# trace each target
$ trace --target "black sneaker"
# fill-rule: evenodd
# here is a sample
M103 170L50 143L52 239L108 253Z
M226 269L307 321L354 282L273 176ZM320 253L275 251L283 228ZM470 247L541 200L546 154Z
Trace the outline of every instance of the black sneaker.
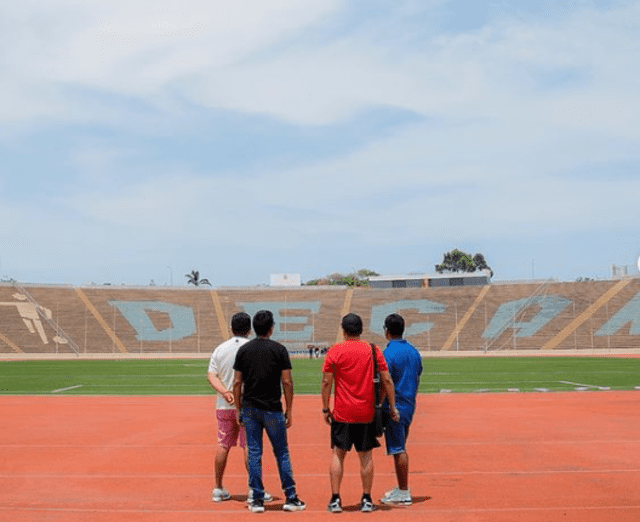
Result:
M334 513L341 513L342 511L341 502L340 498L336 498L336 499L330 501L327 508L329 512Z
M360 507L361 512L371 512L375 510L375 506L370 498L363 497L361 501L361 509Z
M263 500L253 499L247 508L253 513L261 513L265 511L264 506Z
M296 496L290 498L288 497L283 506L283 511L291 511L289 512L297 511L301 511L306 508L306 504L302 501Z

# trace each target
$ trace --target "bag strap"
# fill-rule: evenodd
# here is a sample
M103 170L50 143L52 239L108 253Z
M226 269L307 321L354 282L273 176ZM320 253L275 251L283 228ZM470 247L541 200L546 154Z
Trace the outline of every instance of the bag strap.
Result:
M378 406L379 391L380 383L380 379L377 364L377 359L375 351L375 345L372 343L370 343L372 352L373 366L373 374L374 396L374 408Z

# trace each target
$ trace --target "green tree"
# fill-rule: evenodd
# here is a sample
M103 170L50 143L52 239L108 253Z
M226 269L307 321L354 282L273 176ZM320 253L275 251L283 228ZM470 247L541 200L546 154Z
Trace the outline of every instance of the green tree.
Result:
M354 273L346 274L336 272L322 278L314 279L307 282L306 285L339 285L353 287L357 287L368 286L368 282L367 277L380 275L376 272L368 269L360 269Z
M188 284L192 284L197 287L203 285L207 285L212 286L208 279L204 278L200 278L199 270L192 270L190 274L184 274L188 279Z
M473 256L457 249L455 249L445 254L444 255L442 263L434 266L437 273L450 272L474 272L477 270L489 270L493 278L493 272L487 263L483 255L478 253Z

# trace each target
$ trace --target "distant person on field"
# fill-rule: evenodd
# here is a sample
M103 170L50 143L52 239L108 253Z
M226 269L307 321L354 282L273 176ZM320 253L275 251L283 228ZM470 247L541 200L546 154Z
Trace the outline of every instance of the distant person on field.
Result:
M375 427L373 423L374 409L374 373L372 345L360 339L363 329L362 319L354 313L344 316L341 323L344 341L331 347L324 360L321 393L324 419L331 427L331 439L332 457L330 467L330 478L332 494L328 507L329 512L338 513L342 511L340 489L344 471L344 458L354 445L360 461L360 472L363 492L360 507L362 512L369 512L375 509L371 496L374 474L372 450L380 445L376 438ZM384 358L378 347L374 346L377 365L383 387L391 407L391 416L396 422L400 419L395 403L394 387ZM334 409L330 410L330 396L335 384Z
M231 325L233 337L219 345L211 355L208 370L208 381L217 393L216 414L218 429L218 449L214 460L215 482L215 487L212 492L212 501L217 502L231 499L231 494L223 487L223 478L230 449L238 444L243 450L246 463L246 441L244 428L238 424L234 405L233 386L234 373L233 366L239 348L246 343L251 332L251 319L248 314L241 312L232 316ZM265 499L272 500L271 495L265 494ZM248 501L251 501L251 490L249 490Z
M238 350L234 366L235 371L233 388L234 400L238 422L244 425L246 434L248 455L249 485L253 492L253 500L248 508L255 513L264 512L264 501L265 495L262 476L263 430L267 433L277 462L282 489L286 496L283 511L302 511L307 506L297 497L287 439L287 429L292 426L293 383L291 375L291 363L287 349L281 344L270 339L274 329L273 313L264 309L256 313L253 319L253 327L257 338L246 343ZM281 387L284 392L285 404L284 415L281 399Z
M412 499L408 484L409 458L406 449L406 442L416 406L416 398L423 368L422 359L416 348L406 341L402 339L405 328L405 322L402 316L394 313L386 317L384 324L384 333L388 342L384 355L395 389L395 403L400 414L399 421L389 420L385 429L385 438L387 454L393 456L398 486L387 492L380 501L385 504L398 505L412 505ZM389 405L386 399L383 404L385 412L389 413Z

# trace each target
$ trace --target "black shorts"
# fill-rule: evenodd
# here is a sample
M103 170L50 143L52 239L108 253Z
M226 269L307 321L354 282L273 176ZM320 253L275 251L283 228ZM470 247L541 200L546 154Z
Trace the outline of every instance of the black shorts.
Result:
M331 425L331 448L336 447L348 451L354 446L357 452L366 452L381 446L375 435L375 428L374 424L356 424L333 421Z

